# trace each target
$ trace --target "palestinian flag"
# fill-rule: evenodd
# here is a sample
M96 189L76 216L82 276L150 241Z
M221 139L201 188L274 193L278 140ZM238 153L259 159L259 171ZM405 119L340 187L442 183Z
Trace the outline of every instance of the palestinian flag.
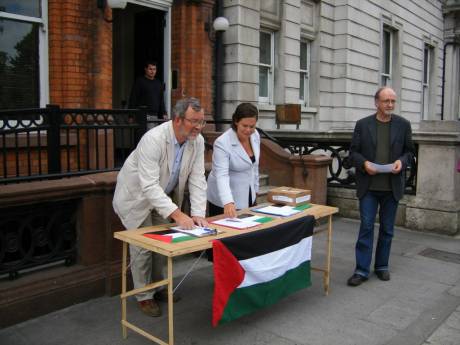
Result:
M313 216L302 217L270 228L213 241L214 271L214 277L213 318L212 323L214 327L232 320L274 303L294 292L307 287L311 286L310 267L312 236L315 221Z

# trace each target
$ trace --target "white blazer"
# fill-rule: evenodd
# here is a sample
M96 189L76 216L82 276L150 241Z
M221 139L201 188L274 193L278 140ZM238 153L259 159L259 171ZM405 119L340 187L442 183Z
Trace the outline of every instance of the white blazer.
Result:
M113 207L126 229L138 228L153 209L162 217L166 218L176 209L182 205L185 187L187 180L191 206L191 215L204 217L206 208L206 185L204 163L204 138L200 135L194 140L186 140L181 164L178 184L174 191L174 200L177 200L177 206L164 192L170 177L174 162L175 155L174 146L174 132L171 120L148 131L141 139L136 148L129 156L118 174L116 188L114 194Z
M255 158L255 163L253 163L246 152L238 139L235 131L231 127L215 140L213 150L212 165L212 169L208 178L208 190L207 194L208 200L215 205L222 207L227 203L234 202L237 209L241 209L249 207L248 203L249 189L251 189L252 195L252 200L255 201L256 195L259 189L259 170L260 144L260 137L257 130L251 135L250 140Z

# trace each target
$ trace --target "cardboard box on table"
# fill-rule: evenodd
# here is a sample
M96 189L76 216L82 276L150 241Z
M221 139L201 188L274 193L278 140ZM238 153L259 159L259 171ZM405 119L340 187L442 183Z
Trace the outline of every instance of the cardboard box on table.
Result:
M310 202L311 198L311 190L307 190L290 187L278 187L273 189L268 192L267 200L272 203L293 206L297 206L306 204Z

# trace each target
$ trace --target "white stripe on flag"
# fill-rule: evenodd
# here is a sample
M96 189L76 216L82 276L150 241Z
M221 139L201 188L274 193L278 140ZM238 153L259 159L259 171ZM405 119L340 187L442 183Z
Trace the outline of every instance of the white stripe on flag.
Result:
M286 271L297 267L302 263L311 259L311 252L312 236L303 239L296 244L276 251L248 259L239 261L239 262L245 271L245 275L244 279L238 288L241 288L270 281L284 275Z

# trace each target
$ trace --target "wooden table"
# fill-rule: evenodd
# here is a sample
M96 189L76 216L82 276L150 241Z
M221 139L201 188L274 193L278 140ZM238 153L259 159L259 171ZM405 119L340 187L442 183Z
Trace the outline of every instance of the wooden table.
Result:
M310 215L314 216L316 220L327 217L328 219L328 224L326 229L314 231L313 236L327 230L326 250L327 252L325 267L321 268L311 267L312 270L323 272L323 283L325 294L328 295L330 284L331 258L332 250L332 215L338 212L338 208L334 207L319 205L311 205L313 206L293 216L282 218L277 218L274 220L249 229L240 230L216 225L211 226L222 232L214 236L199 238L193 240L175 243L168 243L151 239L142 235L147 232L164 230L170 226L169 224L115 232L113 237L123 241L122 276L122 292L120 296L122 301L122 317L121 321L122 327L123 337L127 338L127 328L132 330L159 344L166 345L174 345L173 319L173 257L195 252L202 251L206 249L212 248L211 240L234 236L240 234L259 230L277 225L286 221ZM166 342L150 334L142 329L127 321L126 316L126 298L141 292L147 291L160 286L167 286L168 296L168 326L169 342ZM127 266L128 244L132 244L149 250L167 257L167 277L160 281L152 283L144 287L127 291ZM248 208L237 213L251 213L261 215L253 212ZM211 218L212 219L223 218L223 215Z

